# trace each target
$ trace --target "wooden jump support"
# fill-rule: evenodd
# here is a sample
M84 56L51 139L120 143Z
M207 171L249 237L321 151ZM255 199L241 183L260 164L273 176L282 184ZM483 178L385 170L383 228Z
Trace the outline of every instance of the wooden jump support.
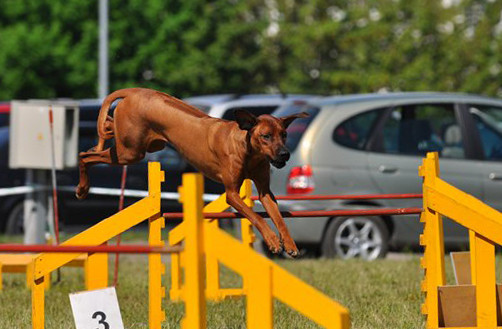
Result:
M172 262L177 261L184 269L184 281L179 273L174 272L177 297L185 302L185 317L182 323L182 328L187 329L206 328L206 298L211 292L213 297L221 298L226 292L222 289L212 291L205 287L210 281L209 271L205 276L206 268L221 263L242 276L245 287L238 292L246 296L247 329L265 329L273 327L273 299L277 299L293 308L325 328L348 329L350 326L349 313L347 309L286 271L267 258L257 253L251 248L249 240L239 241L220 229L216 221L205 220L203 216L203 180L201 174L184 174L183 185L180 189L180 198L184 208L184 221L169 233L169 241L171 245L177 245L184 239L184 251L177 256L173 254ZM204 211L212 212L228 208L223 194L221 197L205 207ZM249 203L250 183L246 182L241 190L241 196ZM213 268L213 279L217 278L217 269ZM218 288L218 282L213 282L213 288ZM172 268L176 271L180 268L172 264Z
M502 214L473 197L448 184L439 178L438 153L429 153L420 168L419 173L423 178L423 212L420 219L424 224L424 232L420 237L420 243L425 249L421 264L424 270L424 279L421 286L422 290L425 294L425 301L422 307L422 313L426 315L426 329L449 328L469 328L498 329L502 328L502 319L496 315L500 312L500 297L501 287L496 285L495 274L495 244L502 245ZM450 218L469 230L470 248L470 254L457 254L452 257L456 271L456 280L462 285L447 286L445 276L443 230L442 216ZM460 268L470 269L470 274L460 270Z
M117 247L98 247L105 245L107 241L145 220L149 219L149 247L160 248L149 255L149 329L159 329L166 316L161 306L166 292L160 281L166 269L161 262L162 247L176 253L171 254L173 268L184 268L184 281L180 273L172 272L175 276L177 298L185 303L185 316L182 322L182 329L201 329L206 327L206 316L205 303L210 289L205 290L206 267L214 272L207 271L207 281L216 284L219 262L242 275L245 288L234 291L235 295L241 295L247 297L247 326L251 329L265 329L273 327L273 299L275 298L290 306L324 327L335 329L346 329L350 328L349 311L342 306L279 267L267 258L256 253L250 246L254 238L251 226L244 222L244 242L238 241L219 229L216 221L208 221L203 218L202 211L203 180L201 174L186 174L183 178L183 185L180 189L180 200L183 204L183 222L174 229L169 236L170 242L175 247L165 248L165 244L161 239L161 230L164 226L164 219L161 215L160 206L160 187L165 178L159 163L149 163L149 192L148 196L63 243L64 252L54 253L58 247L40 247L50 252L38 254L28 266L31 280L32 298L32 329L43 329L45 320L44 313L44 289L50 273L84 255L88 255L87 275L88 279L87 289L100 289L108 286L108 265L106 252L115 252ZM224 202L226 197L222 196L217 200L206 206L205 210L211 212L225 210L229 206ZM241 194L250 204L251 186L248 181L242 188ZM222 292L232 294L218 287L212 292L217 298L223 296ZM86 249L94 252L82 253ZM179 246L183 241L184 249ZM6 246L1 251L10 249Z
M64 242L61 246L100 246L117 235L122 233L145 220L149 220L149 247L163 247L164 243L161 239L161 231L164 226L164 218L160 217L161 189L161 184L164 180L164 172L160 170L160 164L156 162L148 163L149 192L148 196L68 240ZM47 275L83 255L77 253L43 253L36 256L35 260L30 264L33 282L32 287L32 329L43 329L45 320L44 315L44 288ZM160 253L148 254L149 262L149 329L160 329L165 316L161 306L162 300L165 296L165 289L162 285L161 280L162 276L165 272L165 268L161 261ZM108 258L106 253L90 253L88 257L86 271L87 283L85 287L89 290L104 288L108 286Z

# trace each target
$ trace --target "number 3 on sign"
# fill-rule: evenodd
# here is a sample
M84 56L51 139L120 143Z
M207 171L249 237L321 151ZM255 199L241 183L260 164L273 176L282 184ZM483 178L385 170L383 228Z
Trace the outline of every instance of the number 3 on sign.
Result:
M100 321L98 323L103 325L104 327L104 329L110 329L109 323L105 322L106 316L104 312L98 311L99 312L95 312L92 316L93 319L97 318L99 316L101 317Z
M71 294L70 295L70 300L76 326L77 329L124 329L115 288L108 288Z

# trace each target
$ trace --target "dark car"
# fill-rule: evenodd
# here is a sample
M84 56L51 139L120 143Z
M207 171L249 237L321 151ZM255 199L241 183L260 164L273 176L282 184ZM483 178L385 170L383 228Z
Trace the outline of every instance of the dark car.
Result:
M9 123L10 103L8 102L0 102L0 127L3 127L8 125Z

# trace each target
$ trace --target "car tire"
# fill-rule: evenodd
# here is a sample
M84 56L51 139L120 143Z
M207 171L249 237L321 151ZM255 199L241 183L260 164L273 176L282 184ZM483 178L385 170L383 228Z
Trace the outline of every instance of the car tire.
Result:
M334 219L328 224L321 247L321 252L322 256L330 258L335 257L345 259L355 258L357 257L366 260L372 260L385 257L388 251L389 243L389 232L387 227L381 218L375 217L344 217Z
M5 229L5 233L11 235L18 235L24 233L24 202L20 202L16 204L12 208L7 217Z

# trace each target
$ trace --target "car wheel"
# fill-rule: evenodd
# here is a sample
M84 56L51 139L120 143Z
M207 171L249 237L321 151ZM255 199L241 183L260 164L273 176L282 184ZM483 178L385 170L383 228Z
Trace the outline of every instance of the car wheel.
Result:
M10 235L23 234L24 230L24 203L20 202L15 205L9 213L6 222L5 233Z
M344 218L337 218L329 223L325 235L321 248L322 255L326 257L338 257L344 259L356 258L357 257L366 260L372 260L385 257L388 250L389 231L381 218L357 217L346 217Z

